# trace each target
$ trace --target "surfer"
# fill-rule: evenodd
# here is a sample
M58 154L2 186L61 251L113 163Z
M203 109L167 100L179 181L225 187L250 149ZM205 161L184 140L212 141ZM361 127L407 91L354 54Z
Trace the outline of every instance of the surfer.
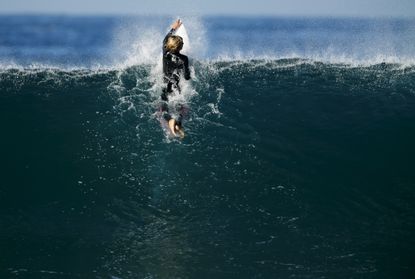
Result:
M190 74L188 57L180 53L180 52L183 47L183 38L173 34L180 27L182 23L180 19L178 19L171 25L171 29L165 37L163 41L163 70L165 87L161 96L162 101L161 110L163 114L163 118L168 122L168 125L173 135L178 135L175 133L178 133L180 137L184 137L184 133L182 125L182 109L179 109L179 115L176 120L169 112L167 103L169 95L175 92L181 92L179 82L181 77L183 77L187 80L191 79Z

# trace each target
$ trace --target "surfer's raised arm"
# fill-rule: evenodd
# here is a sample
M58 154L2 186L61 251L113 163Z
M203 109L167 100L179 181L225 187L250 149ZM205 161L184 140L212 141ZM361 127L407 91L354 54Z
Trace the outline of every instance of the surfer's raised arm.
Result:
M179 28L182 24L182 21L179 19L178 19L172 23L170 31L168 32L163 41L163 53L167 52L166 45L168 38L173 35L173 32Z
M171 28L172 30L176 30L177 29L182 25L182 21L179 19L176 20L176 21L172 23Z

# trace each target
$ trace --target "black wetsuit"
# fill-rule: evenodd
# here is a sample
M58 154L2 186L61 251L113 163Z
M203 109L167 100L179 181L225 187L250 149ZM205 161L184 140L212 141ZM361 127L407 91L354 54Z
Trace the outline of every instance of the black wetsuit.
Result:
M173 35L173 29L171 29L164 39L163 42L163 68L165 87L161 96L161 98L163 101L161 108L165 120L168 121L172 118L168 111L168 96L175 90L180 91L179 81L182 75L186 80L190 80L190 73L189 66L188 57L182 54L178 53L171 53L166 49L165 45L169 37ZM179 126L181 121L182 115L179 115L179 119L175 119L177 120Z

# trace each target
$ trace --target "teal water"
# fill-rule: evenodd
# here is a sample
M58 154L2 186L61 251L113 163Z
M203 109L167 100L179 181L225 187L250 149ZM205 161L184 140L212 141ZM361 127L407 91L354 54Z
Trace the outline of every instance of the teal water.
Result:
M182 94L170 99L172 103L183 103L190 109L184 124L186 136L182 141L168 138L160 126L156 113L161 90L160 44L171 18L161 17L2 16L0 23L0 278L108 278L112 279L165 278L408 278L414 277L415 181L413 167L415 132L415 23L414 19L310 18L233 18L227 17L183 18L191 40L192 81L184 84Z
M194 94L188 99L191 110L186 123L187 137L182 141L169 140L165 136L154 114L158 98L151 77L151 66L138 66L116 71L6 70L0 73L1 135L0 241L1 253L0 269L3 278L210 278L214 276L221 278L409 278L413 273L414 223L414 174L412 170L415 134L415 73L413 68L385 64L363 67L324 64L295 60L195 63L195 72L199 79L193 82Z

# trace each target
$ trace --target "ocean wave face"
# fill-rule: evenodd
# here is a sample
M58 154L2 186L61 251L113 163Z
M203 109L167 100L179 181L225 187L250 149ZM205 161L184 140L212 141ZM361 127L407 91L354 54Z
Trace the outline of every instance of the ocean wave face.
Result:
M160 126L157 112L163 84L160 57L160 43L169 20L164 18L62 17L38 17L2 16L0 28L0 117L2 132L0 143L2 176L0 186L0 276L6 278L304 278L386 278L407 278L415 271L412 265L415 227L414 180L412 157L415 152L415 81L413 20L380 19L192 18L184 19L191 41L192 81L182 83L182 93L171 97L171 105L183 104L189 109L183 124L187 135L182 141L168 137Z

